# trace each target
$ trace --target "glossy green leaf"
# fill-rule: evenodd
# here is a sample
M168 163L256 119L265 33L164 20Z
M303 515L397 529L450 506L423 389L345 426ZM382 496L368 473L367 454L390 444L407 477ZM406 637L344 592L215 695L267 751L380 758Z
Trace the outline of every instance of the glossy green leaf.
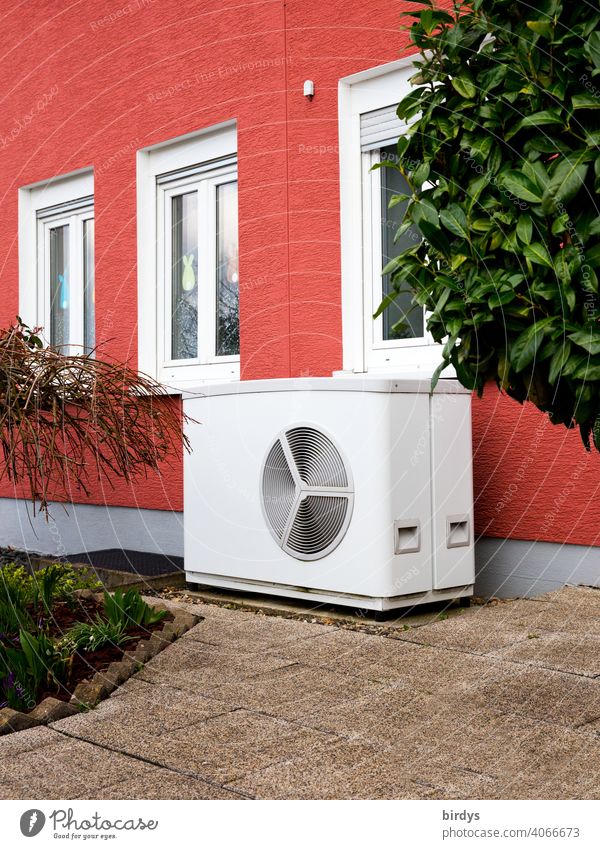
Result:
M543 340L546 331L552 321L551 317L536 322L525 329L517 338L511 346L511 361L513 366L517 372L521 371L534 360L536 354Z
M521 215L518 220L516 228L516 234L521 242L526 245L530 244L532 236L533 228L531 217L528 215Z
M589 166L583 162L585 151L577 156L561 158L544 193L542 201L542 207L545 213L549 214L558 208L560 212L563 204L571 200L583 185Z
M552 38L554 31L554 27L550 21L527 21L526 26L535 33L543 36L546 38Z
M596 355L600 354L600 326L596 325L597 326L592 326L587 330L578 331L571 334L567 337L580 347L583 348L591 354Z
M463 97L467 99L473 99L477 92L477 88L471 76L467 72L463 71L460 75L452 77L451 83L455 90Z
M553 268L552 260L546 247L540 243L533 243L524 247L523 252L526 258L528 258L531 262Z
M584 92L586 93L577 94L572 97L573 110L590 109L600 109L600 97L595 94Z
M571 352L571 346L569 342L565 341L561 345L555 352L551 359L548 378L550 383L554 384L560 375L565 365L569 360Z
M528 177L521 172L514 170L502 175L501 182L506 189L517 198L533 203L540 203L542 199L542 193L537 185Z
M597 30L590 34L584 48L584 53L588 59L592 62L596 69L600 69L600 32Z
M468 223L465 214L460 206L456 204L452 204L447 209L440 211L440 220L446 229L455 235L468 240L469 238Z

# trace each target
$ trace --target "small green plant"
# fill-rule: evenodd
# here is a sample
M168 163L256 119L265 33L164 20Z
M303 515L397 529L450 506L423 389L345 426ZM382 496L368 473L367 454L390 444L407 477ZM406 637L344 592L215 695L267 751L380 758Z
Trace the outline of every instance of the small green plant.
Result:
M70 653L79 652L94 652L108 645L122 645L131 638L126 635L124 623L110 623L98 617L91 623L84 622L76 623L65 635L61 643L63 649Z
M63 574L63 567L59 564L52 564L38 571L33 574L31 583L32 587L32 602L35 609L41 607L43 612L49 613L57 593Z
M70 563L62 564L63 573L57 588L57 597L62 600L71 601L76 590L89 589L93 591L99 591L102 585L93 571L86 569L75 569Z
M31 577L22 565L11 564L7 564L0 569L0 599L10 605L24 609L26 605L31 599Z
M21 646L34 682L35 691L44 683L48 686L57 685L64 676L68 659L67 655L57 643L41 631L36 635L21 629L19 636Z
M30 578L23 566L13 566L6 566L0 570L0 639L7 636L14 636L18 634L20 629L33 630L34 626L27 609L31 596Z
M104 590L104 612L108 621L114 624L122 624L126 628L136 625L142 627L148 627L158 623L165 617L167 611L156 610L149 606L142 598L138 590L132 588L124 593L118 589L112 596Z
M0 640L17 634L21 628L28 630L34 630L35 627L32 619L25 607L20 605L15 604L4 599L0 599Z
M42 687L57 688L65 677L69 663L69 654L64 648L41 632L36 635L22 629L19 633L19 646L0 644L0 696L2 702L15 709L31 709L35 704L37 694Z

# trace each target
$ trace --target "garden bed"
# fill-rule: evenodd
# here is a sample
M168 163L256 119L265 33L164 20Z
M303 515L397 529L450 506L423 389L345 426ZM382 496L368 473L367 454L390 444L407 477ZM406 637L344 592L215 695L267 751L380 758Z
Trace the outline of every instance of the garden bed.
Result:
M201 619L197 616L177 611L173 612L159 602L149 605L136 589L118 590L113 594L97 592L94 580L62 564L54 564L32 574L19 565L9 564L0 569L0 735L51 722L95 705L133 674L148 660Z
M37 695L39 700L51 696L63 701L70 701L75 687L81 682L97 672L107 670L111 663L121 661L125 652L134 653L140 640L147 639L153 632L161 631L165 623L173 620L172 613L166 613L162 620L144 627L132 626L127 630L128 641L122 646L110 643L94 651L86 652L74 651L68 678L64 684L60 683L56 687L48 688ZM90 622L103 614L102 595L91 594L86 597L79 596L78 607L73 611L66 602L60 602L54 605L52 613L53 617L49 630L49 636L59 639L80 621Z

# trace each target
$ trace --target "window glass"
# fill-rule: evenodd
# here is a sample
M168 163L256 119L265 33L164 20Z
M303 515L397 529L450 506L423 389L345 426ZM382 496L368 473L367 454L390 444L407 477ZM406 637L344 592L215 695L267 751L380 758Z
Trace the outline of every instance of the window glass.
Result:
M172 197L172 233L171 244L172 250L171 353L172 360L192 359L198 357L198 193L194 191Z
M50 341L52 345L61 348L68 345L71 341L69 332L71 304L69 285L69 269L68 265L69 249L69 225L49 228L50 240L49 246L50 258Z
M217 185L217 256L216 283L217 287L216 344L216 352L218 356L239 354L239 299L237 181Z
M406 180L400 172L394 168L384 167L378 170L381 176L382 263L382 267L409 246L415 244L415 239L420 242L420 235L410 228L398 241L394 242L395 234L404 217L408 201L400 202L390 209L389 204L391 197L398 194L410 194L410 188ZM424 336L424 310L413 299L413 291L408 280L403 284L392 305L383 312L383 340L393 340L420 337ZM381 149L381 160L397 161L396 146L392 146ZM394 291L391 285L390 275L383 275L383 297Z
M94 219L86 219L83 223L83 258L84 266L83 270L84 286L84 346L87 353L95 347L95 290L94 253Z

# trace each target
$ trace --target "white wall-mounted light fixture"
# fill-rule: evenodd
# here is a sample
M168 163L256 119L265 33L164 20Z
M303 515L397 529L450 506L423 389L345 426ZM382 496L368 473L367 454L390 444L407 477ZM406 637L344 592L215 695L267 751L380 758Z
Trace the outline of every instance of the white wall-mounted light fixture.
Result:
M313 99L315 89L313 80L305 80L303 88L303 92L304 96L311 100Z

